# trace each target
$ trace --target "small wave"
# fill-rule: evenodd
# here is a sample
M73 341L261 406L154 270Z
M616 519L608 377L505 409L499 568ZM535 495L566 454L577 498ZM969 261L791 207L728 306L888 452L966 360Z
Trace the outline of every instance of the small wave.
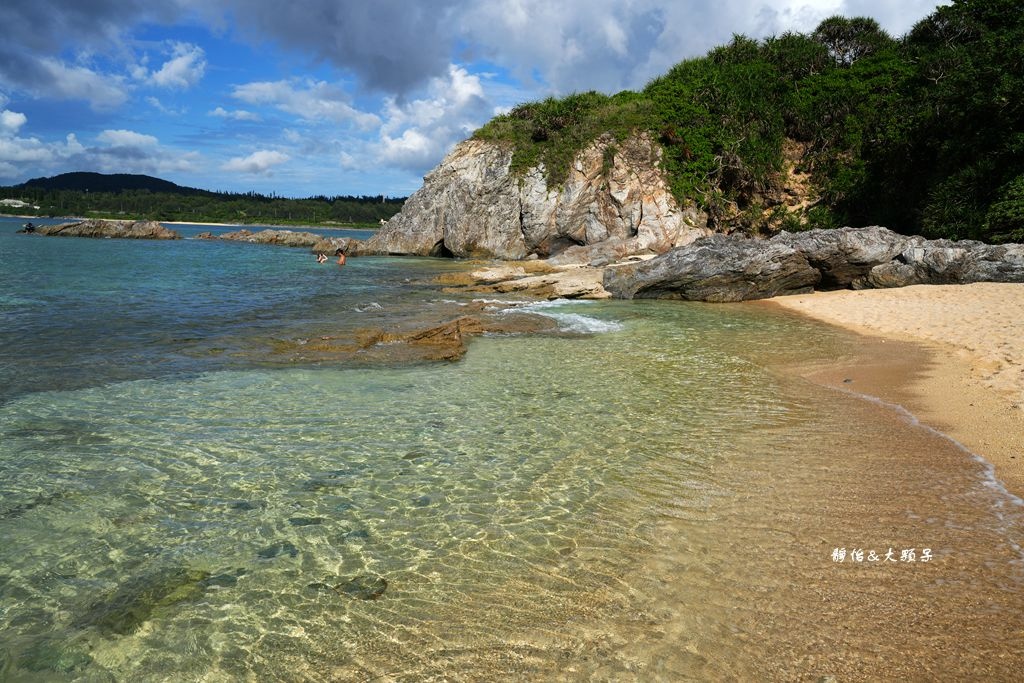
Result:
M360 313L372 310L382 310L383 307L377 302L373 302L361 307L356 305L354 308L355 311Z
M479 304L483 304L482 310L491 312L504 313L526 310L535 302L518 300L492 299L477 298L473 299L473 303Z
M545 301L522 301L508 300L474 299L474 303L495 304L495 306L489 306L484 310L496 310L501 314L526 313L533 313L554 319L558 324L560 331L582 334L592 334L619 331L625 328L620 322L605 320L582 314L563 312L553 312L552 310L565 306L594 305L595 301L559 298Z
M559 298L550 300L537 302L531 302L527 304L526 308L537 311L560 307L568 305L592 305L597 302L590 300Z
M571 332L583 334L590 334L620 331L625 327L616 321L603 320L585 315L573 313L539 313L557 320L560 329L565 332Z

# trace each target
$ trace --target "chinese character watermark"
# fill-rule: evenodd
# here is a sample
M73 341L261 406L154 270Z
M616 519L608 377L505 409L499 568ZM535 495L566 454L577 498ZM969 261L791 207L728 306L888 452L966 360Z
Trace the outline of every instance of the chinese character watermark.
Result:
M865 550L861 548L853 548L848 551L846 547L835 547L831 553L831 560L835 563L928 563L934 558L931 548L922 548L919 555L916 548L899 549L899 555L893 547L889 547L881 554L870 548L865 556Z

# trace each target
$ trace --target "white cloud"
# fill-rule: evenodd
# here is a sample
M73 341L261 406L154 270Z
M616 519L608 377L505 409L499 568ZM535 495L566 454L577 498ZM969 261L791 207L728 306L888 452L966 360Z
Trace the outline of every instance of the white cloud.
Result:
M899 3L877 0L722 0L712 3L695 0L564 0L555 4L544 0L472 0L464 0L451 17L455 38L472 47L474 53L508 69L523 82L558 93L595 89L607 92L640 87L681 60L705 54L709 49L729 42L734 33L761 38L791 30L810 33L822 19L836 14L876 17L887 31L899 36L940 4L932 0L909 0Z
M358 160L350 153L343 151L339 153L339 163L341 167L347 170L354 170L360 167Z
M289 156L281 152L270 150L259 150L245 157L235 157L222 165L221 169L226 171L253 174L269 174L272 168L289 160Z
M208 113L210 116L241 121L260 121L261 118L258 114L244 110L226 110L222 107L218 107Z
M5 109L0 114L0 133L5 133L12 134L17 132L27 121L27 117L22 113L10 111Z
M41 78L29 89L37 96L52 97L58 99L83 100L88 101L92 109L98 111L108 111L118 107L127 101L128 95L123 87L120 76L102 75L82 66L69 66L54 58L45 58L38 61L36 65L41 73Z
M310 80L304 82L292 81L254 82L235 86L232 94L235 98L252 105L269 105L307 121L325 120L340 123L349 123L359 129L368 130L380 125L380 118L375 115L357 110L350 103L350 97L342 88L320 81Z
M172 58L165 62L161 68L151 74L148 78L149 82L159 87L179 89L187 89L197 84L203 77L207 63L203 49L195 45L186 43L173 43L172 48Z
M122 147L137 148L156 147L159 142L156 137L127 130L121 129L117 130L105 130L96 138L101 142L105 143L113 147Z
M388 99L385 106L386 120L382 126L379 141L371 151L386 163L405 169L421 173L439 162L455 143L466 137L492 115L494 107L487 99L480 78L455 65L450 65L446 78L434 78L429 85L425 97L402 103L393 98Z
M148 96L144 99L148 105L169 116L179 117L187 113L187 108L176 109L166 106L157 98L153 96Z
M16 177L26 168L33 169L44 168L82 153L85 149L78 141L74 134L69 134L63 143L46 143L34 137L23 138L15 135L17 128L1 128L0 133L0 177ZM22 120L18 128L26 122Z

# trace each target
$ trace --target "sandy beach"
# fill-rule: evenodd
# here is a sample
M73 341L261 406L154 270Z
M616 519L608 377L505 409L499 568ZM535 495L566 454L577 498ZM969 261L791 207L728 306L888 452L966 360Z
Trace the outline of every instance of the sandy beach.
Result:
M898 289L824 292L776 298L767 303L871 336L871 366L845 367L840 371L818 372L818 380L900 403L928 425L942 431L993 464L997 476L1013 494L1024 497L1024 284L977 283L969 285L917 286ZM925 355L915 354L903 341L925 347Z

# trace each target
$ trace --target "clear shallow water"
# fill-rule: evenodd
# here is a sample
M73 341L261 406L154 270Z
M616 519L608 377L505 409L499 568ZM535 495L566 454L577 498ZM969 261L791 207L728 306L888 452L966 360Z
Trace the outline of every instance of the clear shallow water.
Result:
M460 266L440 260L354 259L343 269L320 266L303 250L228 244L100 241L16 236L0 225L4 303L0 420L0 675L13 680L484 679L505 676L594 679L764 677L857 671L870 679L872 655L884 642L870 616L882 609L919 661L945 662L935 642L966 609L972 624L1020 626L1019 515L950 444L877 414L877 408L778 376L767 363L814 350L823 357L849 352L857 342L820 326L741 307L644 303L578 303L534 306L575 335L479 338L459 363L386 365L279 362L265 351L277 340L330 334L447 311L460 298L421 285L429 276ZM917 572L861 569L839 578L828 556L833 544L933 546L944 562ZM1000 630L985 627L974 652L998 655ZM858 656L817 665L817 650L842 651L851 644ZM927 608L932 626L906 628L907 614ZM345 593L379 588L388 584L376 601Z

